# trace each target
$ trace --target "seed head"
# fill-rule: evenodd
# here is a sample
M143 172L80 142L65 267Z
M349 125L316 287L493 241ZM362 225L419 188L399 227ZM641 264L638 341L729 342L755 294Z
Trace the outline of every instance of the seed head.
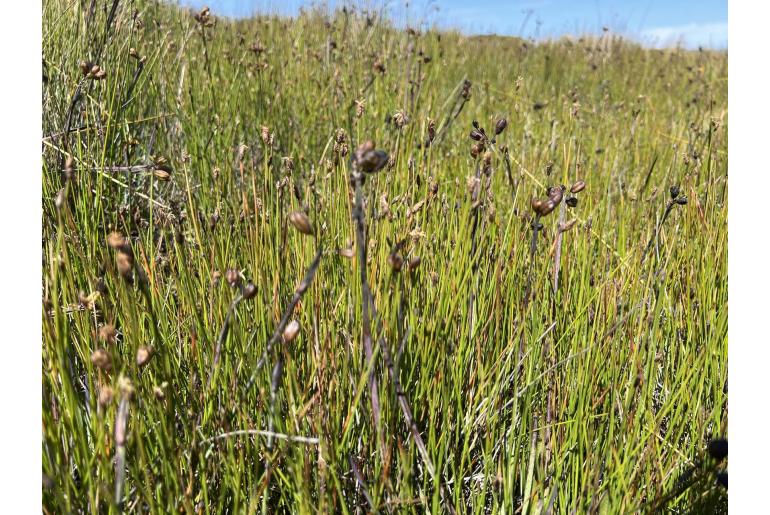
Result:
M115 328L112 324L105 324L99 328L98 333L99 339L107 344L115 344L117 332Z
M401 129L402 128L409 123L409 118L406 113L402 110L398 110L393 116L393 120L397 128Z
M391 267L394 272L399 272L403 265L403 257L396 252L394 252L388 255L388 263Z
M367 140L358 147L352 156L353 162L353 166L355 170L370 174L375 173L383 168L389 161L388 154L381 150L375 150L374 142Z
M418 256L414 256L408 260L408 271L411 272L415 271L420 265L421 263L421 258Z
M128 243L125 237L121 233L114 231L109 234L107 238L107 242L108 246L115 250L123 250L128 248Z
M225 273L225 278L228 284L233 288L237 287L240 284L241 280L240 272L234 268L228 268Z
M669 190L671 199L674 200L679 196L680 191L680 187L677 185L672 185Z
M505 118L501 118L497 120L495 127L495 136L499 135L500 134L507 128L508 124L507 120Z
M154 353L154 349L150 346L141 346L137 351L136 359L137 365L141 368L147 365L151 359Z
M99 348L92 353L91 357L91 361L93 365L102 370L106 372L111 370L112 365L111 362L111 358L109 352L103 348Z
M308 235L313 235L313 228L311 223L308 217L304 213L299 211L296 211L289 214L289 220L296 229L303 234Z
M300 330L300 323L296 320L291 320L287 325L284 330L282 334L283 340L286 343L291 343L297 336Z
M575 194L585 189L586 184L585 181L579 180L572 185L570 189L571 193Z
M261 136L263 143L267 146L272 146L274 139L273 135L269 127L265 126L261 126Z
M114 392L112 388L108 386L103 386L99 391L98 403L103 409L111 403L114 396Z
M688 200L686 196L681 196L679 197L678 197L674 200L677 204L682 205L686 205L688 202Z
M168 172L164 170L158 169L153 169L153 174L157 179L161 181L166 182L170 180L171 174Z
M572 196L568 196L565 201L568 207L569 207L573 208L577 206L578 202L578 201L577 197Z
M573 219L567 222L561 223L560 223L558 228L560 233L561 232L566 232L573 228L578 220L574 219Z
M472 129L470 132L469 136L472 140L477 141L481 141L483 138L483 134L477 129Z
M255 284L249 281L244 287L242 293L243 298L247 300L251 299L256 296L257 288Z
M133 257L132 255L121 250L117 252L116 259L116 263L118 271L122 277L127 279L130 277L133 267Z

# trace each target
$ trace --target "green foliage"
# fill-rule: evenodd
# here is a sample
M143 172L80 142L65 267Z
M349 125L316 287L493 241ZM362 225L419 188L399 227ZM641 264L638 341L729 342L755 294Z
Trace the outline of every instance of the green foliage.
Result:
M727 432L727 54L645 49L614 36L538 43L503 37L469 37L435 30L401 31L370 13L307 11L294 20L271 17L200 24L189 11L145 0L114 2L43 1L43 435L44 513L138 511L347 513L369 509L367 495L380 511L440 513L450 502L458 513L642 512L664 497L669 510L724 508L726 496L705 471L693 487L677 493L679 477L703 456L708 439ZM355 241L349 155L367 138L389 154L392 162L363 185L368 245L367 276L376 307L373 365L363 357L361 265L343 254ZM559 209L542 218L534 257L530 259L532 196L545 197L546 185L571 184L580 178L588 183L576 207L564 210L576 226L563 234L558 291L552 289ZM299 337L272 350L257 374L257 363L316 251L316 242L324 246L320 267L293 315L300 325ZM386 342L437 475L431 478L411 436L377 342ZM478 173L468 136L474 119L491 135L500 116L509 126L489 148L490 174ZM255 297L237 303L215 367L213 353L236 291L224 279L230 267L257 286ZM312 440L296 441L229 433L270 428L271 368L280 354L285 365L275 404L274 432ZM370 368L379 383L382 443L377 438L366 375ZM402 258L421 257L419 268L394 272L388 264L392 246L403 239ZM318 239L302 235L287 220L291 211L307 212ZM126 453L122 508L116 500L116 454ZM689 199L662 220L673 184ZM101 81L82 76L79 62L96 62L107 74ZM120 445L120 399L128 399L126 445ZM91 356L102 347L110 354L111 370L98 369ZM130 251L106 245L113 230L127 236ZM137 351L144 346L154 349L149 364L137 366ZM116 260L122 252L134 265L122 277ZM436 140L426 147L429 120L435 120ZM460 99L464 79L472 82L467 103ZM392 118L399 111L409 119L402 128ZM366 487L356 481L353 460Z

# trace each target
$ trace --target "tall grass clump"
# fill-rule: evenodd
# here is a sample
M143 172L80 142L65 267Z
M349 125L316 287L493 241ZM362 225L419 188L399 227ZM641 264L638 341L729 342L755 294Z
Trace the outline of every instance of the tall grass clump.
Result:
M294 19L266 15L235 21L150 0L43 1L43 14L42 462L44 512L335 513L610 513L726 510L726 450L727 412L727 53L645 48L613 35L540 42L508 37L469 37L419 24L401 30L374 11L306 9Z

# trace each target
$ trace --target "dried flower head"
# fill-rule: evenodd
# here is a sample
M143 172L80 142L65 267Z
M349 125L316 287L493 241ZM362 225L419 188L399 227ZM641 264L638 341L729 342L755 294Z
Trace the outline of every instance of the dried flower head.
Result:
M105 386L100 388L99 392L98 401L100 407L103 408L107 407L112 401L114 397L114 390L109 386Z
M395 123L396 127L400 129L409 123L409 118L406 113L402 110L397 110L393 115L393 122Z
M507 120L505 118L501 118L497 120L495 127L495 136L499 135L500 134L507 128L508 124Z
M287 325L284 330L282 334L283 341L286 343L290 343L296 338L299 333L300 329L300 323L296 320L291 320Z
M91 360L92 364L101 370L106 372L111 370L112 366L111 360L111 356L107 350L103 348L99 348L94 351L91 356Z
M98 336L100 340L107 344L115 344L116 340L117 332L115 328L112 324L105 324L100 327L98 331Z
M389 162L387 153L381 150L374 150L375 145L371 140L367 140L357 148L352 157L354 170L370 174L375 173L383 168Z
M584 190L586 186L586 185L585 181L581 180L579 180L572 185L570 189L570 192L574 194L578 193Z
M233 268L228 268L225 273L225 278L228 284L233 288L237 287L241 281L241 277L240 273L237 269Z
M251 299L255 297L257 292L257 286L252 282L248 282L244 287L242 293L243 298L247 300Z
M303 234L308 235L314 235L313 227L308 217L302 211L296 211L289 214L289 221L297 230Z
M154 353L154 349L150 346L140 346L137 351L136 360L137 364L140 368L147 365L151 359Z

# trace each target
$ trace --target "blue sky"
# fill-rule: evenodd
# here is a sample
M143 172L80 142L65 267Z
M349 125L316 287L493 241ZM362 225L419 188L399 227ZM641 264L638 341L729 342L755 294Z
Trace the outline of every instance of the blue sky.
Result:
M492 33L541 38L572 34L598 33L605 27L651 46L666 46L680 41L687 47L727 48L727 0L508 0L411 0L387 0L356 2L348 0L329 0L313 3L333 7L354 3L358 5L377 7L386 6L392 18L401 26L408 22L414 23L422 19L440 26L455 28L469 34L485 34ZM198 8L207 4L215 15L242 17L265 12L295 15L300 7L312 2L296 0L173 0L181 4Z

